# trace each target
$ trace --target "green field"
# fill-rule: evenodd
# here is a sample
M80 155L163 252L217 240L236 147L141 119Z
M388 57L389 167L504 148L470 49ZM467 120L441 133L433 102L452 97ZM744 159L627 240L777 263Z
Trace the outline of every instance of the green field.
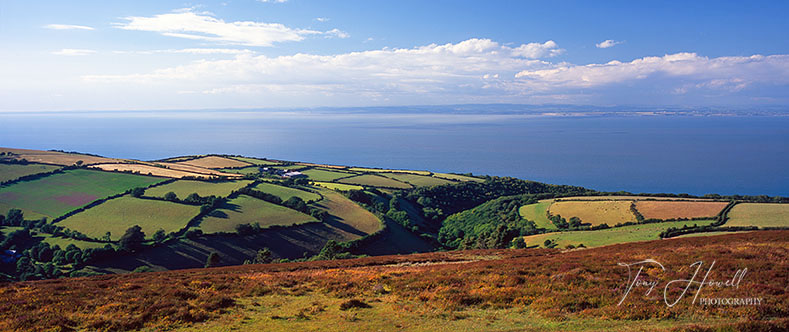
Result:
M440 185L453 183L448 180L435 177L418 175L413 174L399 173L381 173L385 176L402 182L408 183L416 187L423 187Z
M397 181L393 179L388 178L376 175L368 174L367 174L339 180L337 182L349 184L353 184L357 185L377 187L385 187L401 189L409 189L412 187L405 183Z
M480 178L472 177L461 175L446 173L434 173L433 176L446 179L460 181L467 181L484 182L485 180Z
M200 207L157 200L133 198L127 195L119 198L113 199L62 220L57 225L78 231L90 237L97 238L103 237L107 231L111 232L111 240L118 240L127 229L138 224L149 239L160 227L167 233L178 231L186 226L189 220L198 215Z
M526 236L524 239L529 246L535 245L544 246L544 241L549 239L558 242L558 248L564 248L568 245L578 246L580 243L588 247L595 247L620 243L643 241L656 240L660 239L659 233L670 227L680 228L686 225L689 227L694 225L703 226L714 222L714 220L698 220L696 221L684 221L653 223L618 227L607 229L591 231L576 231L558 232Z
M253 189L268 193L276 196L280 197L283 201L295 196L300 198L306 202L311 200L313 201L317 201L321 199L321 196L315 193L310 192L293 188L281 186L269 183L261 183L253 187Z
M144 195L154 197L162 197L169 192L174 192L179 199L184 199L192 193L196 193L202 197L206 197L212 195L220 197L228 196L233 191L239 189L249 184L254 181L249 180L245 180L221 182L211 182L188 180L179 180L172 183L147 189Z
M48 243L50 246L59 245L61 249L65 249L69 244L73 244L81 249L104 247L107 244L103 243L86 241L77 240L69 238L58 237L54 237L50 234L32 231L31 234L34 240ZM2 226L0 229L0 233L7 235L12 232L23 229L23 227L9 226Z
M21 165L15 164L0 164L0 183L3 182L17 179L24 176L52 171L61 168L58 166L35 164Z
M534 221L538 228L552 229L558 229L547 217L547 213L548 207L552 204L553 200L542 200L537 203L526 205L519 208L519 213L522 218L529 220Z
M256 174L260 171L260 167L258 166L249 166L247 167L235 169L230 168L218 169L218 171L229 173L241 174L243 175Z
M5 212L12 208L17 208L23 211L28 219L44 217L54 218L98 199L121 193L136 187L145 187L165 180L161 178L129 174L80 169L76 169L32 181L21 182L5 187L0 188L0 211Z
M200 221L198 228L205 233L230 232L235 232L236 225L243 224L251 224L258 223L263 227L276 225L287 226L309 222L318 221L310 216L297 211L248 196L244 195L240 196L227 202L222 208L214 211Z
M272 161L254 158L238 157L232 157L230 158L250 163L256 165L275 165L280 163Z
M730 234L741 233L745 233L749 231L739 232L715 231L717 232L709 232L693 233L676 236L676 238L697 237L710 236L725 235Z
M350 173L330 171L326 170L318 169L313 168L302 172L304 174L308 176L310 180L317 181L326 182L330 182L340 178L349 177L355 175Z
M338 183L326 182L313 182L314 185L326 188L328 189L345 191L352 190L360 190L364 189L364 187L356 185Z
M365 172L386 173L408 173L420 175L424 175L428 176L432 173L428 171L409 170L387 169L368 168L358 167L354 167L349 169L351 171Z
M789 227L789 204L765 203L741 203L736 205L729 211L728 215L729 219L724 226L747 226L770 227Z

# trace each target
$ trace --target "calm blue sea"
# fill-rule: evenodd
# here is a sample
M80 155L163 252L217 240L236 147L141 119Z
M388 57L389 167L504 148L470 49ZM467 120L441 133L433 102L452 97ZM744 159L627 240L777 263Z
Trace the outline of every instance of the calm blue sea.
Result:
M789 195L789 117L750 116L746 117L626 116L549 117L512 114L422 114L377 112L363 113L336 113L325 111L274 112L234 111L169 111L165 112L133 112L0 114L0 146L37 149L58 149L148 160L187 154L221 153L336 164L511 176L551 183L579 185L606 191L743 194Z

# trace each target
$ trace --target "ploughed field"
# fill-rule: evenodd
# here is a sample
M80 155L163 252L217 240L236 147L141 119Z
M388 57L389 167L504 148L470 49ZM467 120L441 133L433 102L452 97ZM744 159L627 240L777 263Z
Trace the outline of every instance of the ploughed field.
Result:
M288 263L103 276L0 284L0 330L33 330L77 329L117 331L134 330L216 331L241 330L279 331L310 330L334 331L396 329L420 331L447 330L546 330L550 331L715 330L753 330L776 331L789 329L789 296L786 292L786 276L789 271L789 231L763 231L702 238L697 237L614 245L592 249L566 251L548 249L451 251L422 254L372 257L347 260ZM685 284L668 286L665 299L663 290L671 281L691 278L697 261L701 261L703 273L709 271L707 281L727 281L748 268L738 287L691 286L685 296L680 297ZM656 290L645 296L650 285L637 285L624 297L629 285L627 268L617 263L634 263L649 258L666 269L648 263L640 278L657 283ZM761 298L761 305L716 306L692 303L697 291L700 298ZM670 308L665 301L678 302Z

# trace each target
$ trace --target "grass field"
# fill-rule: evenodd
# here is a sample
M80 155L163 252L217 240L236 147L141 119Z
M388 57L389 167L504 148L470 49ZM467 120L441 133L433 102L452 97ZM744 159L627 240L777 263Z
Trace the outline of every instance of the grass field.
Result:
M320 193L325 197L322 201L316 205L325 209L340 222L349 225L355 229L366 234L370 234L379 230L382 226L381 221L373 214L339 193L329 190L321 190ZM360 234L353 238L359 238Z
M67 166L72 165L81 160L83 165L88 165L98 163L114 163L125 162L126 160L120 159L108 158L79 154L66 153L50 151L4 148L0 148L0 152L10 152L15 154L16 159L25 159L30 162L35 162Z
M90 167L108 171L122 172L129 171L144 175L151 174L149 175L172 178L192 177L201 178L211 178L216 176L207 175L202 173L198 173L180 170L160 167L144 164L120 164L115 163L111 164L99 164L90 166ZM239 176L241 175L233 174L233 176Z
M0 183L3 182L17 179L24 176L41 173L48 172L61 168L57 166L34 164L23 165L13 164L0 164Z
M558 229L547 217L547 212L548 208L553 202L553 200L542 200L537 203L527 205L519 207L519 212L520 216L528 220L534 221L538 228L553 229Z
M333 169L346 169L349 167L345 166L337 165L320 164L312 163L300 162L296 162L295 164L305 166L315 167L319 167Z
M226 173L232 173L245 175L252 174L256 174L260 171L260 167L258 166L248 166L250 167L246 167L237 169L217 169L220 171Z
M340 178L349 177L354 175L354 174L342 172L331 171L313 168L308 170L303 171L302 173L308 176L310 180L324 182L330 182Z
M312 182L312 184L321 187L334 190L348 191L349 190L360 190L364 189L364 187L356 185L338 183L328 182Z
M789 204L757 203L741 203L736 205L729 211L728 215L729 219L724 226L747 226L770 227L789 227Z
M661 220L683 218L698 218L715 217L729 203L725 202L679 201L643 201L635 201L636 209L643 215L645 219L659 219Z
M433 176L450 180L463 181L467 181L484 182L485 180L483 179L461 175L446 173L434 173Z
M231 233L235 232L236 225L243 224L250 224L259 223L261 227L266 227L275 225L286 226L316 221L313 217L291 209L277 205L245 195L241 195L236 198L229 201L220 209L216 210L201 220L198 228L205 233L209 233L226 232Z
M310 192L293 188L287 187L282 186L269 183L261 183L253 187L253 189L261 191L280 197L283 201L288 199L294 196L298 197L305 201L317 201L321 199L320 195Z
M228 158L216 156L207 156L199 158L185 161L177 162L180 164L212 169L219 168L226 168L241 167L250 166L251 163L246 162Z
M403 173L381 173L386 177L410 184L416 187L436 186L437 185L449 184L452 183L451 181L435 177L419 175Z
M535 245L544 246L544 241L550 239L557 243L559 248L564 248L568 245L578 246L580 243L587 247L596 247L621 243L654 240L660 239L659 233L670 227L680 228L686 225L690 226L697 225L699 226L711 224L714 220L698 220L696 221L684 221L653 223L618 227L608 229L589 231L572 231L548 233L528 236L524 237L525 242L530 246Z
M724 235L738 233L746 233L749 231L738 232L734 232L718 231L716 232L709 232L693 233L676 236L676 238L698 237L713 236Z
M170 169L182 171L192 173L205 175L210 176L220 176L235 177L239 177L242 175L231 173L226 173L211 169L195 166L183 163L176 163L160 162L154 163L160 166L164 166Z
M428 176L432 173L428 171L410 170L387 169L367 168L357 167L353 167L348 169L351 171L365 172L386 173L402 173L411 174L424 175Z
M53 171L61 167L49 165L42 165L34 164L22 165L0 164L0 182L15 180L24 176Z
M31 181L20 182L9 186L0 188L0 211L4 212L11 208L19 208L30 218L36 215L54 218L98 199L114 195L136 187L144 187L164 180L159 178L120 173L115 173L81 169L77 169Z
M401 182L388 178L376 175L366 174L344 179L337 180L337 182L349 184L353 184L357 185L377 187L385 187L401 189L408 189L412 187L405 183Z
M241 188L254 181L246 180L219 182L209 182L189 180L179 180L172 183L147 189L144 195L154 197L162 197L169 192L174 192L179 199L184 199L192 193L196 193L202 197L206 197L212 195L220 197L228 196L233 191Z
M611 196L576 196L557 199L557 201L598 200L631 200L629 201L638 200L656 200L667 201L665 200L673 201L677 200L684 201L710 201L710 199L698 198L669 197L659 196L636 196L632 195L628 196L618 195L613 195Z
M239 157L232 157L232 159L235 159L240 161L249 163L255 165L275 165L280 163L281 162L259 159L255 158Z
M49 234L38 232L31 232L32 237L36 241L46 242L51 246L58 245L61 249L65 249L69 244L73 244L81 249L104 247L105 243L94 242L77 240L69 238L55 237ZM6 235L17 230L22 230L24 227L8 226L0 226L0 232Z
M90 237L99 238L103 237L107 231L111 232L111 240L118 240L127 229L138 224L149 239L160 227L167 233L177 231L185 227L190 219L198 215L200 207L163 201L155 200L134 198L129 196L124 196L119 198L113 199L62 220L55 225L66 227L78 231Z
M583 223L588 223L592 225L597 225L605 223L613 227L615 224L624 222L635 221L635 217L630 209L631 201L556 201L548 209L551 215L560 215L568 220L572 217L577 217L581 219Z

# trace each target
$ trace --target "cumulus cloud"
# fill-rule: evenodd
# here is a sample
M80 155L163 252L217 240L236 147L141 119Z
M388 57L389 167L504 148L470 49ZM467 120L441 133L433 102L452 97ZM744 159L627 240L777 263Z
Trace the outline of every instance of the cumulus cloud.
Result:
M56 24L49 24L42 27L55 30L93 30L95 29L89 26L78 25Z
M784 55L706 58L693 53L679 53L656 57L645 57L627 62L613 61L607 63L579 65L563 62L549 62L550 57L562 52L555 42L529 43L516 46L504 45L488 39L470 39L455 43L433 44L409 48L388 48L331 55L297 54L272 57L251 52L232 54L232 58L194 61L187 64L134 74L82 76L87 83L124 86L131 82L140 86L173 87L172 91L190 91L206 96L230 95L287 98L308 97L312 94L345 100L430 100L440 102L559 102L584 102L599 95L609 102L616 102L618 95L610 95L612 86L630 86L635 82L642 82L653 90L676 96L685 96L696 90L742 93L757 84L789 85L789 55Z
M617 41L609 39L596 44L594 45L598 48L605 49L603 48L608 48L624 43L621 41Z
M331 55L299 54L275 57L250 54L240 54L231 59L209 61L203 60L180 66L160 69L152 72L129 75L97 75L83 76L84 80L91 82L130 82L160 84L170 82L188 86L180 90L205 91L213 94L226 93L250 93L254 91L310 91L348 93L355 91L381 95L407 93L445 93L459 88L464 90L485 89L498 83L493 81L506 77L510 80L522 68L538 68L548 66L541 60L526 58L539 54L522 54L523 45L516 47L505 46L488 39L470 39L459 43L433 44L412 48L391 48Z
M512 54L516 56L522 56L528 58L534 58L553 57L562 54L564 51L564 49L560 49L556 43L552 39L541 44L539 43L531 43L522 45L512 50Z
M55 55L70 56L81 56L88 55L96 53L96 51L87 49L61 49L61 50L53 52L51 53Z
M115 51L112 53L121 54L195 54L199 55L216 54L223 54L234 55L239 54L254 53L253 51L245 49L238 49L216 48L189 48L185 49L174 49L156 50L134 51Z
M253 46L271 46L275 43L304 40L306 36L317 35L332 37L347 38L348 34L337 29L322 31L291 28L279 23L272 23L245 21L229 22L214 17L207 13L199 13L189 9L184 9L172 13L155 15L151 17L141 17L135 16L123 18L128 22L115 24L121 29L130 30L156 32L166 36L238 45Z
M711 58L700 56L695 53L677 53L656 57L646 57L627 62L613 61L603 64L574 65L570 64L559 64L547 69L525 70L519 72L514 76L531 87L537 89L586 88L602 86L625 82L652 79L681 79L697 81L696 87L721 88L733 86L740 90L752 83L763 82L782 84L789 83L789 55L778 55L764 56L760 55Z

